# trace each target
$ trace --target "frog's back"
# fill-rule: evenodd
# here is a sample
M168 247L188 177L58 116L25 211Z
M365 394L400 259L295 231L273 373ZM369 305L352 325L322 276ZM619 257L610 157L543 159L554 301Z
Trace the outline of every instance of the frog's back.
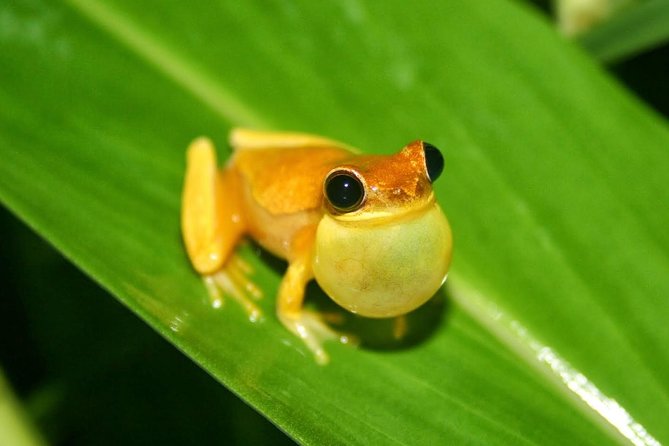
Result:
M245 130L235 130L231 135L231 144L234 150L232 165L237 169L258 205L275 215L287 214L319 208L322 202L322 184L327 173L333 168L352 156L351 149L342 144L324 138L301 134L256 132Z

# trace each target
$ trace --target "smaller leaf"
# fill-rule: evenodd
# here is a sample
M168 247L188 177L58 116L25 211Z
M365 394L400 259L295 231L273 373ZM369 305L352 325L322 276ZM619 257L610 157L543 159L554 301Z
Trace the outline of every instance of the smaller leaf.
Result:
M39 433L28 419L27 415L14 395L1 370L0 371L0 444L14 445L19 446L42 446L44 442Z
M669 0L650 0L643 2L639 2L635 6L627 8L616 15L609 21L593 29L579 38L580 43L593 55L603 62L608 63L618 62L622 60L661 45L669 40Z

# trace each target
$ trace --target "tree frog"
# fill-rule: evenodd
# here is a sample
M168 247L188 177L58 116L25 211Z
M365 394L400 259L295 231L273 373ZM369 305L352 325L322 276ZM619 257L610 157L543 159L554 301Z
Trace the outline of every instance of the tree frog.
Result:
M224 295L239 301L254 321L262 314L253 301L261 294L248 278L249 268L234 252L243 236L249 236L265 249L289 263L279 288L276 307L278 318L285 327L304 342L320 364L329 361L322 344L328 340L350 341L326 324L322 315L303 307L305 287L314 278L329 297L352 313L374 318L401 316L421 305L434 295L445 280L451 260L452 236L448 221L435 200L432 184L441 174L445 162L437 147L423 141L413 141L394 155L365 155L342 143L314 135L233 129L229 137L234 154L222 169L218 168L213 144L208 138L197 138L188 148L181 220L184 243L193 267L203 278L215 306L220 306Z

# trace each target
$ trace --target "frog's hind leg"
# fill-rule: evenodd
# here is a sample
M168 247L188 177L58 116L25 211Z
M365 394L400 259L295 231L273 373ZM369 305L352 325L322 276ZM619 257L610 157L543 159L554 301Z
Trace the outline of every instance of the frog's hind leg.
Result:
M187 166L182 201L181 225L186 250L195 270L202 275L212 300L212 304L216 307L222 306L224 294L230 296L242 305L253 321L261 317L260 309L248 298L260 298L260 291L246 276L251 273L249 266L235 254L235 248L246 229L241 203L241 189L240 178L233 166L220 170L217 165L215 150L211 141L205 138L198 138L189 145L187 156Z

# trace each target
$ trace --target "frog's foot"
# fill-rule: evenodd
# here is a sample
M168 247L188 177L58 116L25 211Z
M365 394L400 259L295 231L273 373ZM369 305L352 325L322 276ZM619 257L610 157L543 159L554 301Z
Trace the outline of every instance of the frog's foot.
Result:
M253 302L262 298L262 291L246 276L252 273L252 269L245 261L235 254L226 263L222 269L212 274L204 276L203 279L209 293L211 304L214 308L221 308L227 295L238 302L246 311L251 322L256 322L262 319L263 315L261 309Z
M329 357L323 347L323 343L327 341L336 341L344 344L355 345L359 344L357 338L347 334L337 332L323 322L323 317L319 314L315 312L307 310L302 310L294 315L285 315L279 314L279 317L284 326L294 334L300 338L313 354L315 359L318 364L324 365L329 362Z

